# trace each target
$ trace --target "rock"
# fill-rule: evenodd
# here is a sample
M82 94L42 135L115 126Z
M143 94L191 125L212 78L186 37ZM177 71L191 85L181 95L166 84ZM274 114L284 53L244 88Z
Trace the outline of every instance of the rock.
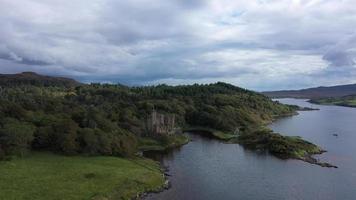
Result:
M308 111L321 110L319 108L315 108L305 107L300 107L299 106L298 111Z
M316 163L322 167L334 168L338 168L338 167L328 163Z
M169 189L171 186L171 184L169 180L165 180L164 187L164 189Z
M306 155L305 157L300 160L302 160L309 163L321 166L321 167L334 168L338 168L338 167L329 163L324 162L320 162L316 159L314 158L310 155Z

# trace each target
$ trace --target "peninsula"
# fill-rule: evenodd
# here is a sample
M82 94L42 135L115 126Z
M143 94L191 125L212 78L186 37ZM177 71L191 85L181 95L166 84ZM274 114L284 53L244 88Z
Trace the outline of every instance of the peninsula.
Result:
M45 76L30 72L20 74L0 75L0 159L0 170L4 172L0 175L0 179L9 181L20 188L0 189L0 198L10 199L17 195L17 191L21 188L21 194L38 199L45 199L55 190L60 194L67 194L61 198L77 199L122 198L131 198L148 191L160 190L167 184L163 175L156 163L140 156L140 151L162 150L177 147L190 141L182 132L186 130L209 130L215 137L240 144L248 148L267 151L279 157L297 159L327 167L332 165L320 163L310 156L324 152L321 148L300 138L283 136L266 129L264 125L279 117L296 114L298 107L280 104L261 94L221 82L212 84L171 86L166 85L131 87L119 84L83 84L71 79ZM65 178L54 180L45 178L55 173ZM92 187L99 184L113 187ZM49 187L46 193L40 188ZM77 169L81 169L83 174L78 174ZM70 177L71 183L65 182ZM62 187L56 187L57 183ZM72 185L77 185L80 189Z

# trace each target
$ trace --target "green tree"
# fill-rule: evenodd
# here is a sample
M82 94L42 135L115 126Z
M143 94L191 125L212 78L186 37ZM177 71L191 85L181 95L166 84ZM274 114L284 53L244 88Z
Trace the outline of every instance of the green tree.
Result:
M94 129L87 128L83 128L78 131L79 142L80 146L81 152L91 155L95 155L99 153L100 148L98 138L96 133Z
M60 119L54 124L53 128L54 132L52 136L53 137L52 144L54 146L55 150L62 152L66 154L73 154L77 153L77 152L79 145L76 140L77 138L77 132L79 128L77 124L72 120L68 118L62 118L64 119Z
M9 119L6 119L1 129L0 130L0 144L4 152L4 154L13 154L17 155L22 156L29 150L31 146L30 146L33 139L33 135L36 128L32 125L27 123L24 123L12 118L7 118Z

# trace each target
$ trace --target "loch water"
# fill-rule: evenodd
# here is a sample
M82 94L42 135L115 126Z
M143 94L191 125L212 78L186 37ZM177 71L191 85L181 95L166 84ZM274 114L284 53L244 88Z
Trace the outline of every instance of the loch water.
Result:
M248 150L237 144L228 144L212 139L188 133L193 140L179 149L162 154L154 154L155 158L161 161L163 165L168 167L170 176L171 188L160 193L151 194L144 199L158 200L258 200L356 200L356 108L333 106L328 106L311 104L302 99L276 99L283 103L316 108L321 110L309 111L300 111L298 115L280 119L269 125L274 131L286 135L299 136L320 146L329 152L316 157L322 161L329 162L340 168L325 168L296 160L282 160L266 153L258 153Z

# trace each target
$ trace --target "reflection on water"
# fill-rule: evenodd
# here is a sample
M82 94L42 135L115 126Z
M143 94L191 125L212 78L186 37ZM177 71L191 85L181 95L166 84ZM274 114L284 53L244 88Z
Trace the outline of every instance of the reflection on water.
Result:
M278 199L297 199L318 199L322 200L335 199L352 200L356 199L356 144L356 109L342 107L313 105L299 99L284 99L280 102L311 107L320 108L320 111L302 111L299 115L278 120L269 126L276 131L288 135L299 135L325 148L328 152L320 156L320 159L331 162L340 168L336 169L324 168L295 160L281 160L264 153L258 153L247 150L236 144L229 144L195 135L191 135L193 141L179 149L162 155L155 154L157 160L161 160L164 166L168 166L172 188L161 193L151 195L146 199L202 199L206 200L225 199ZM338 133L338 137L334 137L333 133Z

